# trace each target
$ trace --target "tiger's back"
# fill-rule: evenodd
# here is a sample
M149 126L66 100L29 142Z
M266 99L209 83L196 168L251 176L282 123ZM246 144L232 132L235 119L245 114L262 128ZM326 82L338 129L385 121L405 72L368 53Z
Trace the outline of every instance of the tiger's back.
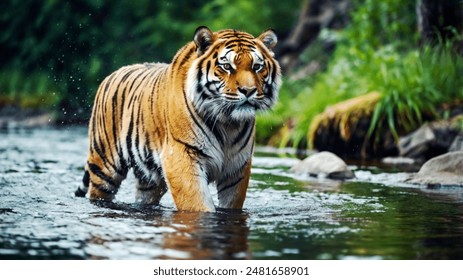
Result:
M215 207L209 190L211 186L217 189L220 207L231 208L242 208L250 174L251 160L254 144L255 122L255 111L269 108L275 101L280 82L280 69L264 40L276 39L273 32L257 39L246 33L229 30L213 33L203 26L195 32L195 39L180 50L170 64L138 64L121 68L106 78L100 86L96 96L89 128L89 154L84 177L84 186L75 191L77 196L85 196L88 187L91 200L113 200L122 180L126 177L128 170L132 168L137 179L137 201L157 205L169 187L178 210L213 211ZM236 52L232 57L230 49L243 49L247 52ZM267 74L259 78L258 71ZM227 73L228 67L235 67ZM250 42L257 45L249 46ZM242 45L236 42L242 40ZM242 72L239 67L244 67Z

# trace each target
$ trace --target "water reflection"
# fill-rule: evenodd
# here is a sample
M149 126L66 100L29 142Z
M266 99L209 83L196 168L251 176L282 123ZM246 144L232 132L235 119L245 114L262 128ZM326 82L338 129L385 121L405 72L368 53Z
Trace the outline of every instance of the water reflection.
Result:
M165 220L166 225L172 225L177 228L176 232L165 233L163 236L163 249L178 250L189 253L188 259L246 259L250 258L250 253L248 250L248 240L249 228L247 224L248 215L243 212L230 212L220 211L216 213L173 212L168 219Z
M112 210L108 212L94 213L86 224L91 225L93 229L97 229L86 242L85 252L93 259L116 258L129 258L184 259L249 259L251 255L248 246L249 225L247 221L249 214L243 211L218 210L214 213L188 212L176 211L159 207L144 207L139 205L119 203L104 203L98 202L97 206Z

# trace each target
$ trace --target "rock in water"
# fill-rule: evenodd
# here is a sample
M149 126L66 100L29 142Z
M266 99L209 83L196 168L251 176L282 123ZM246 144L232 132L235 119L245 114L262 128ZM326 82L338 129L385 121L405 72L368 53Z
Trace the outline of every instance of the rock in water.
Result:
M347 164L340 158L334 154L330 152L321 152L310 156L293 166L289 171L298 174L308 174L312 176L325 176L332 179L350 179L355 177L354 173L348 169Z
M456 136L449 149L449 152L463 151L463 133L460 133L460 134Z
M399 155L403 157L409 157L417 159L427 160L437 156L451 151L451 147L454 140L458 136L460 129L457 125L455 119L449 120L440 120L425 124L415 131L408 135L401 138L398 145L399 149ZM457 143L455 143L455 149L458 149Z
M447 153L437 157L433 158L428 161L422 166L420 170L409 182L419 184L431 185L446 186L444 185L453 186L463 186L463 150L458 152L453 152Z
M431 143L436 139L435 135L433 131L430 127L429 124L425 124L417 130L410 134L406 136L401 138L399 142L399 154L403 157L417 158L422 156L428 150Z

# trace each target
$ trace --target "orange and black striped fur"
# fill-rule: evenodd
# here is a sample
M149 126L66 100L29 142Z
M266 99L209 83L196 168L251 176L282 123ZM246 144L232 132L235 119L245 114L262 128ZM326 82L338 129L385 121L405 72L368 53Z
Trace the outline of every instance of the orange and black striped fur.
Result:
M281 82L280 68L271 51L278 40L273 30L267 30L256 38L247 33L234 30L225 30L213 33L206 27L199 27L194 34L194 40L179 50L171 64L153 63L138 64L124 67L111 74L102 82L96 95L89 127L90 142L88 160L85 168L84 185L76 191L76 196L85 196L88 190L91 200L112 201L122 180L126 177L128 170L132 168L137 179L137 200L146 204L157 204L169 187L178 210L205 211L215 211L215 206L208 187L216 187L218 195L219 207L242 209L249 180L254 143L256 111L268 109L275 103Z

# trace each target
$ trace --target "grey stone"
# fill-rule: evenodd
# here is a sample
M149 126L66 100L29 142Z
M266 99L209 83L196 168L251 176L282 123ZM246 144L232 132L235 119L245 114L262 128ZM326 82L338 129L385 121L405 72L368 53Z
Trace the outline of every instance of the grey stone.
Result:
M399 141L399 155L402 157L408 157L415 158L419 157L428 150L429 146L435 139L435 135L429 124L425 124L417 130L406 136L401 138Z
M439 120L423 125L417 130L406 136L401 138L398 143L399 153L400 157L410 157L412 158L426 160L445 153L448 152L455 138L459 134L459 129L455 124L455 120Z
M463 135L461 132L460 134L456 136L451 145L449 149L449 152L462 151L463 151Z
M436 157L431 159L424 164L421 168L419 172L409 181L410 183L430 185L439 185L443 186L447 185L452 186L463 186L463 150L458 152L450 152Z
M355 177L354 173L350 170L348 168L347 164L340 158L334 154L330 152L321 152L312 155L301 161L292 167L289 171L298 174L307 174L313 176L325 176L332 179L350 179Z

